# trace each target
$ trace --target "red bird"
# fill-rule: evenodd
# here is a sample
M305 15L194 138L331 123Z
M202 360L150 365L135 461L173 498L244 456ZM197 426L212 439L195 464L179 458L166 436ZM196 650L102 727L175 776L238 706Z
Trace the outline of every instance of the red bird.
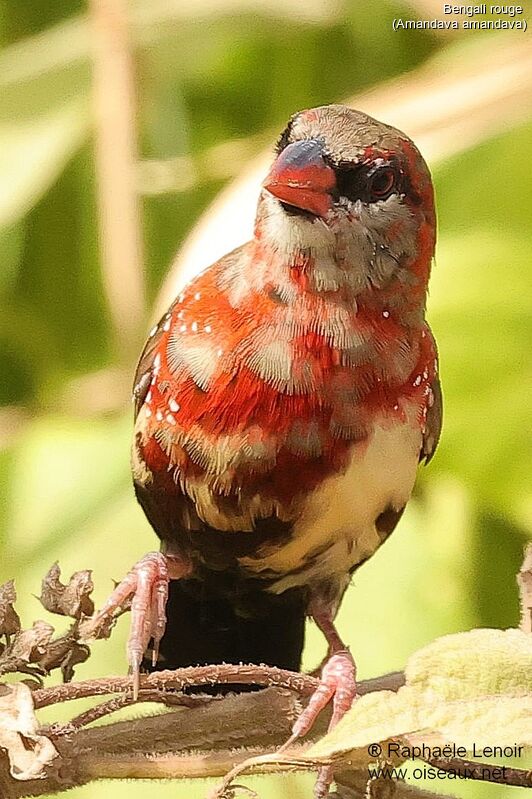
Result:
M143 653L152 637L156 654L164 631L168 584L172 580L161 652L167 667L213 662L253 661L299 669L306 615L313 618L328 640L329 655L318 691L294 728L294 737L305 733L322 707L333 699L333 725L348 709L356 693L354 661L334 627L334 617L353 572L372 555L393 530L411 494L419 461L432 457L441 429L441 404L435 343L425 318L427 287L435 243L435 217L432 182L427 166L412 141L401 132L348 107L333 104L295 114L278 141L275 161L260 193L253 239L210 266L181 292L149 337L137 369L134 392L136 415L132 464L136 495L161 542L161 553L151 553L135 566L96 618L109 614L128 594L134 595L128 655L136 686Z

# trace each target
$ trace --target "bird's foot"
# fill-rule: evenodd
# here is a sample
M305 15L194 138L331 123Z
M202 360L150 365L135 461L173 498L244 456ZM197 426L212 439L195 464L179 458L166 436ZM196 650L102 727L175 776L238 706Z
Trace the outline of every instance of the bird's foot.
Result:
M333 712L329 726L330 731L350 708L356 695L356 670L353 658L348 650L342 650L333 654L323 668L319 684L306 707L294 724L293 732L298 738L307 734L314 724L319 714L332 699Z
M154 639L152 661L154 666L157 660L159 645L166 627L166 604L168 596L168 586L170 578L178 578L185 573L182 562L158 552L150 552L138 561L122 581L118 584L101 609L93 617L91 626L95 628L104 620L111 617L131 598L131 625L127 645L127 656L130 672L133 678L133 693L135 700L138 695L140 676L140 667L143 656L150 639Z
M357 695L356 682L356 667L353 657L347 649L342 649L334 653L324 665L318 686L305 709L297 719L292 729L292 735L279 751L283 751L310 731L321 711L332 701L332 714L328 729L332 730L350 708ZM333 771L331 767L327 766L320 769L314 791L314 799L322 799L328 795L330 786L333 780Z

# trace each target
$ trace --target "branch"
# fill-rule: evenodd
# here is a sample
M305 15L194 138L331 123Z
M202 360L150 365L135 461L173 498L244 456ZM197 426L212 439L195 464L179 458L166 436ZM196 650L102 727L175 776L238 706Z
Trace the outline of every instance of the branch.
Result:
M188 708L87 729L86 725L131 703L131 694L119 696L79 715L69 724L39 731L52 739L59 755L45 779L19 782L8 778L12 798L49 794L82 785L95 779L220 777L250 757L273 753L289 737L292 725L300 711L299 697L308 697L318 683L315 678L269 667L223 665L158 672L142 678L141 701L186 702ZM101 695L130 689L131 679L126 677L113 677L35 690L33 694L36 706L42 708L56 703L94 695ZM225 696L222 701L210 696L189 696L173 692L192 686L211 685L214 681L219 684L242 683L272 686L263 691ZM403 682L403 674L397 673L360 683L360 692L397 689ZM294 758L326 731L330 714L324 711L305 745L292 747L290 753Z
M164 779L221 777L235 766L251 757L272 753L287 737L300 708L292 693L278 688L270 688L260 692L225 696L222 701L195 708L192 712L180 711L114 723L106 726L80 730L54 741L59 753L55 771L44 779L22 783L5 776L3 781L0 761L0 788L7 787L1 794L2 799L11 799L57 793L86 784L96 779ZM348 770L341 763L337 777L337 799L384 799L390 795L390 781L372 784L371 794L367 792L368 778L366 769ZM292 747L286 754L294 761L317 739L326 731L330 715L324 713L318 720L311 737L305 744ZM434 795L397 783L393 799L436 799ZM149 754L145 749L149 740ZM379 681L367 681L375 685Z
M155 690L141 690L136 703L132 694L125 694L114 698L89 709L75 717L65 724L54 724L39 731L54 739L64 735L69 735L86 726L117 711L140 702L159 703L169 706L182 706L190 708L196 707L223 699L223 695L192 695L171 693Z
M299 703L292 693L278 688L271 688L263 691L225 696L222 701L212 701L190 710L179 710L75 731L71 734L52 738L59 755L44 779L21 782L11 779L7 780L11 793L0 794L14 799L60 792L101 778L114 779L136 778L153 779L195 777L221 777L235 765L254 755L272 752L287 738L300 709ZM324 733L327 722L326 714L316 728L316 736Z
M194 687L224 684L246 684L266 687L273 686L290 690L303 697L309 697L318 685L318 680L311 676L274 667L266 666L221 664L160 671L141 676L140 688L148 690L152 689L180 691ZM131 677L114 676L53 686L36 690L33 694L36 709L62 702L93 696L127 691L133 687ZM396 690L404 684L404 676L402 672L394 672L378 678L360 682L358 688L360 694L381 690Z

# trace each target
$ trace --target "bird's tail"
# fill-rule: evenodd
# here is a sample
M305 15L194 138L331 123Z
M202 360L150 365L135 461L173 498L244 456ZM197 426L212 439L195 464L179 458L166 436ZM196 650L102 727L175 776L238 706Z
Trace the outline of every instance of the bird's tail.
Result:
M160 657L156 669L170 669L195 665L226 663L250 663L271 665L296 671L300 670L304 636L306 599L302 590L293 589L279 595L270 594L256 589L237 602L222 592L218 594L206 591L201 581L177 580L170 583L167 611L168 622L160 647Z

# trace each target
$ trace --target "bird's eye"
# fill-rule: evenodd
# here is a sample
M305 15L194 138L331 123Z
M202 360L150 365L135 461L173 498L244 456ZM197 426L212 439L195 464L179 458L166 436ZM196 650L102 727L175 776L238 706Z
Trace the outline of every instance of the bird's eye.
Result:
M387 199L390 195L399 190L401 179L401 171L393 164L387 163L370 166L366 164L354 166L341 165L336 168L338 194L352 201L360 200L365 203L371 203Z
M376 168L368 174L367 186L370 197L372 201L382 200L388 198L396 188L397 179L397 175L394 169L390 166L384 166Z

